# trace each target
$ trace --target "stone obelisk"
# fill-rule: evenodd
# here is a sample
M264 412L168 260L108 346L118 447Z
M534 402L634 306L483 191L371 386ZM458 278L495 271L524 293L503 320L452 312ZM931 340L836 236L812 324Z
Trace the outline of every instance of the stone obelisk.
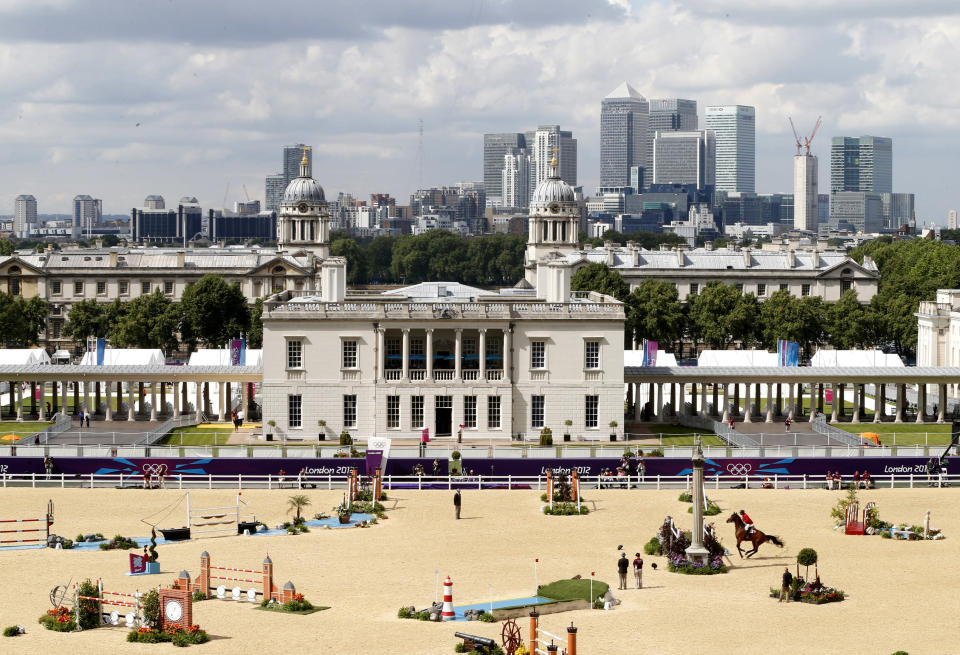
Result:
M686 558L692 562L706 562L710 553L703 545L704 523L703 512L705 499L703 470L704 458L700 438L696 437L692 459L693 479L693 505L692 510L693 520L691 540L691 545L686 550Z

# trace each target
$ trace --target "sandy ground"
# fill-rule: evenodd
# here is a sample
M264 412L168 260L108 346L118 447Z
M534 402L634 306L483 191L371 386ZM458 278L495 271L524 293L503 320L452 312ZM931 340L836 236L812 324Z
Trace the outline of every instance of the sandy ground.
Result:
M116 653L161 651L172 645L127 645L123 628L104 628L73 635L44 631L35 621L49 606L48 593L55 584L100 576L109 590L130 591L170 582L181 568L197 575L201 550L209 550L214 564L256 569L269 551L279 584L291 579L310 601L333 608L307 616L267 614L245 604L212 600L194 605L194 619L214 637L201 652L237 654L275 652L452 654L457 629L486 636L499 635L500 625L475 623L432 624L395 618L400 605L426 606L435 596L435 571L453 577L455 605L488 600L492 584L494 599L530 596L534 590L534 558L539 558L539 582L593 572L616 588L617 544L633 555L655 532L665 515L689 517L674 491L609 491L584 493L596 510L586 517L547 517L539 513L539 491L465 491L463 521L454 521L451 493L402 491L391 493L389 519L370 529L317 530L302 536L208 538L159 548L162 575L145 578L125 577L127 552L0 551L0 626L23 623L29 634L0 642L3 654L64 651ZM614 612L580 611L543 616L541 626L557 634L573 620L579 629L579 652L584 655L616 653L793 653L812 649L819 653L891 653L901 648L914 655L960 652L957 590L960 586L960 517L957 512L958 489L861 491L863 500L875 500L886 520L919 524L926 509L933 511L933 525L946 530L946 541L909 543L844 535L830 526L829 511L839 493L822 490L733 490L708 492L726 512L745 507L761 528L786 540L785 551L765 544L756 558L742 561L735 555L730 574L699 578L649 570L651 560L664 568L663 558L646 558L645 590L620 592L623 603ZM3 518L38 515L49 496L56 500L56 533L71 537L81 531L144 536L147 532L140 519L179 499L177 491L2 489ZM847 591L846 602L817 606L798 604L782 605L766 596L800 547L817 549L823 581ZM288 491L243 492L256 515L271 525L283 518ZM194 506L230 504L230 492L191 492ZM308 492L314 510L329 510L341 499L341 492ZM732 548L732 527L715 516L723 542ZM181 523L180 510L166 524Z

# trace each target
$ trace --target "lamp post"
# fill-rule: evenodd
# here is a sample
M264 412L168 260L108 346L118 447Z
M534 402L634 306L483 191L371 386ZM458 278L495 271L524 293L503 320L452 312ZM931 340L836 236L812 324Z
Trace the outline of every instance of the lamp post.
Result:
M693 521L691 539L691 544L686 550L687 559L693 562L703 562L709 557L709 552L703 545L704 522L703 518L704 488L703 468L704 460L700 438L696 437L692 460L693 476Z

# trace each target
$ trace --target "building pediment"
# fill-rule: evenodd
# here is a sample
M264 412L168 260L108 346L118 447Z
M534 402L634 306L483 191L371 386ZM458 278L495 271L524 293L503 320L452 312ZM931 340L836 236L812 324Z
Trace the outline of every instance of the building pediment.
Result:
M12 268L19 267L21 274L25 273L35 275L44 275L45 273L42 269L38 268L14 255L0 261L0 275L9 275Z
M820 272L816 277L825 278L856 277L879 278L879 273L865 268L852 259L846 259ZM845 273L848 269L850 271Z
M312 275L313 271L308 270L302 266L288 259L280 257L274 257L249 270L247 274L251 276L298 274L303 275ZM277 269L281 267L284 269L282 273Z

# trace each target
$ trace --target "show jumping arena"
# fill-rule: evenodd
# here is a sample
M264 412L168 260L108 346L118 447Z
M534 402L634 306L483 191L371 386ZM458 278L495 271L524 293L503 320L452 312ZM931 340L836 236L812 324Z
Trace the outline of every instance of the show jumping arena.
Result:
M448 575L455 582L453 604L535 596L534 575L542 583L594 572L623 602L612 611L581 610L541 615L541 626L562 638L572 621L576 626L579 655L616 655L621 653L732 654L803 652L935 655L960 652L957 591L960 587L960 490L956 488L877 489L860 492L861 503L876 502L884 519L920 524L929 509L945 540L909 542L878 538L850 538L829 515L842 492L819 489L708 489L708 496L724 510L712 520L723 544L733 552L730 573L718 576L686 576L667 572L665 558L644 555L644 589L616 591L618 544L632 559L670 514L683 529L689 526L688 504L678 501L679 490L582 489L588 516L544 516L540 511L542 490L463 490L462 520L454 520L452 490L388 490L387 519L368 529L315 529L300 535L211 537L158 545L161 576L127 577L128 551L32 549L0 551L0 626L23 625L27 634L0 640L3 655L66 652L139 653L169 651L172 646L127 644L122 628L57 634L43 629L36 619L51 607L48 596L52 587L103 578L112 592L133 593L173 581L183 569L196 576L202 551L210 552L216 565L245 566L258 571L267 553L275 564L277 587L292 579L310 602L331 609L304 616L258 610L253 603L210 600L193 605L194 620L210 633L211 642L190 648L202 653L257 655L274 652L340 654L450 655L459 631L499 640L502 623L460 622L434 623L396 618L400 606L430 607ZM39 517L51 498L56 506L55 533L72 539L78 532L143 536L141 517L157 512L184 495L180 490L0 488L6 517ZM822 605L781 604L768 597L787 564L795 572L795 555L803 546L817 549L821 577L847 594L845 602ZM311 501L304 514L328 513L343 500L344 490L243 490L243 498L270 527L287 519L287 497L304 493ZM785 539L785 550L764 545L752 560L738 558L727 515L745 508L760 529ZM236 490L193 490L190 495L196 507L235 506ZM528 647L528 619L517 619ZM237 575L263 583L261 575Z

